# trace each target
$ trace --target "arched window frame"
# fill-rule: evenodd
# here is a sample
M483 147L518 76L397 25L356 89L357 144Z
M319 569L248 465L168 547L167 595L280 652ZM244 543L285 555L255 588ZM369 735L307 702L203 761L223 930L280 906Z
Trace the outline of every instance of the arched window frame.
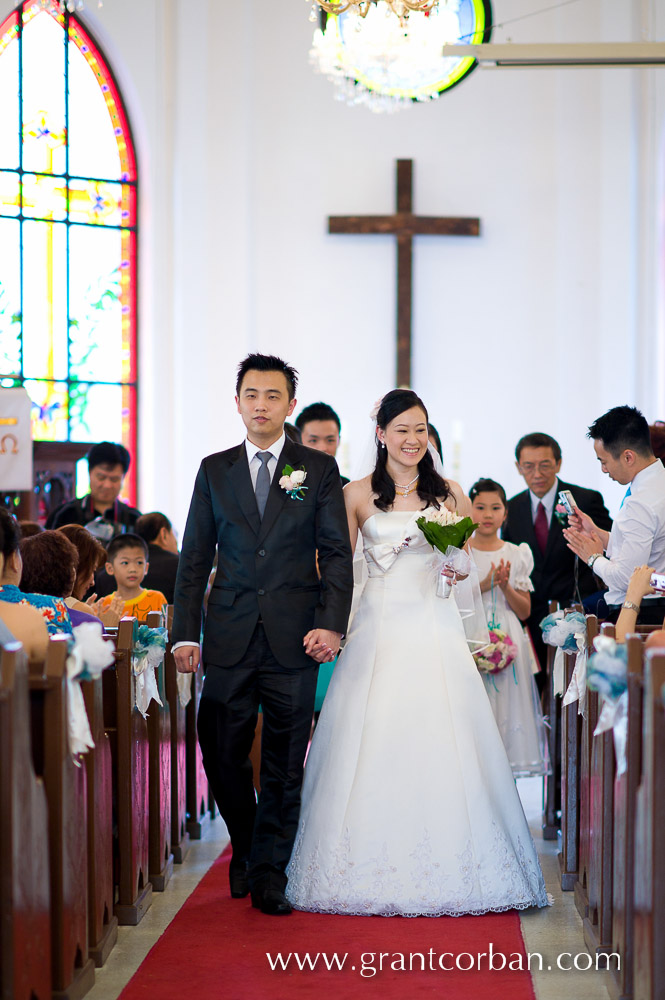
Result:
M125 496L131 504L136 504L137 430L137 301L138 175L134 142L125 106L113 72L89 29L76 14L32 0L28 0L13 10L0 26L0 60L9 45L18 45L18 116L19 128L18 163L0 162L0 217L18 222L20 234L20 306L11 312L11 322L0 314L0 333L10 344L11 362L7 364L7 351L0 351L0 386L24 385L33 399L33 437L38 440L94 441L108 437L122 440L132 455L132 464L125 485ZM70 312L70 234L74 227L86 226L98 231L118 230L120 237L120 255L114 289L117 340L120 346L119 378L84 377L74 366L72 348L79 320ZM24 295L25 284L24 223L45 222L65 225L66 236L66 371L46 378L25 368L26 346ZM62 27L63 37L64 137L65 158L64 169L48 171L27 170L24 165L23 70L22 45L24 27L36 16L49 16ZM71 44L77 47L99 84L117 146L120 168L117 176L80 176L69 172L70 114L69 68ZM25 193L30 182L52 176L53 190L64 207L64 215L26 213ZM100 401L110 392L120 399L121 416L109 426L120 427L120 434L106 433L100 417ZM86 433L85 408L94 391L98 392L96 428ZM74 212L76 199L100 206L100 220L84 221L81 210ZM2 183L13 185L17 176L16 196L2 197Z

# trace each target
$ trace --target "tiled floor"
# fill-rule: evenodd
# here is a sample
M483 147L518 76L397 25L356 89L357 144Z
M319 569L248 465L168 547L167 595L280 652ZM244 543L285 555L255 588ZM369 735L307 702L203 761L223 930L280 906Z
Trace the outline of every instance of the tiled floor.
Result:
M608 1000L604 974L594 971L561 971L556 968L557 956L569 953L574 956L585 953L581 922L574 905L573 893L561 893L558 877L557 846L555 842L544 842L540 835L542 783L541 779L525 779L518 782L519 790L540 856L548 889L554 896L555 906L522 914L522 925L527 953L543 955L543 971L538 971L538 959L532 959L532 971L538 1000ZM154 893L152 905L138 927L121 927L117 944L104 967L96 972L96 983L86 1000L116 1000L153 945L227 843L226 828L218 817L209 827L201 841L193 842L188 856L183 864L175 867L175 873L164 893ZM571 964L572 958L566 957L563 962Z

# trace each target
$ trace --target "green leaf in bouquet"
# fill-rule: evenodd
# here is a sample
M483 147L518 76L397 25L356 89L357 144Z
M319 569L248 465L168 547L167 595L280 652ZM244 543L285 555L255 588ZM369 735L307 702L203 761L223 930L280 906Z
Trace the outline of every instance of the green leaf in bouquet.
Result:
M416 524L420 528L429 544L443 552L450 546L461 549L466 543L478 526L469 516L465 517L455 524L451 525L441 525L428 520L423 516L417 520Z
M289 476L295 471L293 467L288 464L286 464L283 469L282 471L282 475L285 476Z

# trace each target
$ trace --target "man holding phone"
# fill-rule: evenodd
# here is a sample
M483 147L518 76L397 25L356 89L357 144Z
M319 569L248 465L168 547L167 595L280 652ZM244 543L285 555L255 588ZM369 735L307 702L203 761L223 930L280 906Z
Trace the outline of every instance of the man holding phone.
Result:
M543 669L535 678L541 693L545 684L546 650L539 625L548 612L548 602L555 599L563 607L576 600L578 592L582 599L598 591L598 585L592 573L581 559L576 561L563 536L562 524L566 519L561 510L556 509L560 504L559 493L566 490L573 496L575 505L592 517L595 523L608 530L612 523L601 494L597 491L564 482L559 477L562 461L560 444L548 434L538 432L528 434L521 438L515 449L516 467L528 488L508 501L507 517L502 534L505 540L518 544L525 542L530 546L534 557L534 569L531 576L533 587L531 615L527 621L537 655Z
M588 432L603 472L615 481L628 487L619 512L610 532L597 525L589 515L577 508L564 533L569 549L588 565L609 587L605 597L610 618L616 620L626 599L628 585L636 566L649 565L659 575L665 573L665 468L652 452L648 422L635 407L619 406L610 410L591 425ZM665 597L659 592L644 597L637 622L645 624L660 624L665 612Z

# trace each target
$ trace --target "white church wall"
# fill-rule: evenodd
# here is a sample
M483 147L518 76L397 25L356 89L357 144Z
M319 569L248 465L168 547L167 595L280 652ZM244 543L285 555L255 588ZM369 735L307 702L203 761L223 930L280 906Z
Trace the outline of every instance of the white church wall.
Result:
M613 507L621 493L601 475L584 431L593 418L612 405L630 401L657 418L658 374L648 360L656 349L658 310L657 229L665 70L480 70L437 102L387 117L335 102L331 85L307 65L312 31L305 2L283 5L272 15L267 0L196 0L111 0L88 14L125 89L141 155L141 371L140 503L144 509L163 508L182 529L193 479L201 456L239 441L243 430L233 404L235 364L250 349L283 354L301 370L300 405L326 398L343 416L342 466L350 473L367 439L368 410L394 380L395 247L390 237L328 236L326 220L329 214L381 214L394 211L395 159L413 157L415 210L422 214L479 215L481 238L417 238L414 251L414 388L422 395L443 438L449 471L467 487L477 475L495 475L513 493L521 484L512 464L513 445L522 432L541 428L560 438L566 479L602 488ZM643 25L662 32L655 1L591 0L497 29L495 41L641 40ZM509 21L525 12L520 0L495 0L495 21Z

